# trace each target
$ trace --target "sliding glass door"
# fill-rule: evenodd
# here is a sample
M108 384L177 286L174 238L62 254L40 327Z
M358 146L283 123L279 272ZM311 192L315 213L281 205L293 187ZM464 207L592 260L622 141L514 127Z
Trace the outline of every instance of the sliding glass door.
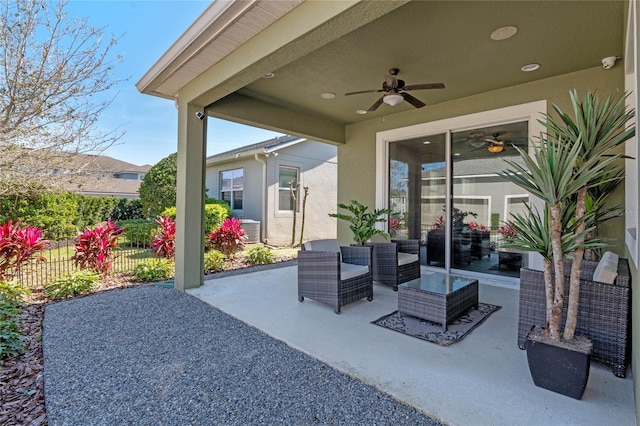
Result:
M527 121L416 137L389 143L388 206L400 216L400 220L391 220L388 231L396 238L420 239L424 264L431 267L517 277L521 266L525 266L526 258L522 253L503 247L504 222L514 213L522 212L524 204L528 202L528 195L516 186L503 180L498 173L509 167L504 159L519 160L515 146L527 150L529 129Z

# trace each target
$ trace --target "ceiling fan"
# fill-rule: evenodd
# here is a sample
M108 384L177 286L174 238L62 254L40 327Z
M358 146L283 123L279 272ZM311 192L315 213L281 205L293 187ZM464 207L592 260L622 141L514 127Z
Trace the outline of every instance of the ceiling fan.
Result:
M503 134L507 132L496 132L491 135L493 137L488 137L485 132L481 131L475 131L469 134L470 144L476 148L486 146L488 151L492 153L498 153L503 151L505 147L505 140L498 138Z
M383 102L391 106L397 105L405 100L416 108L421 108L426 104L408 93L406 91L432 89L442 89L446 86L442 83L430 83L411 85L406 85L405 81L397 78L399 72L399 68L391 68L385 78L385 80L382 84L382 89L376 90L369 90L346 93L345 96L367 93L380 92L386 93L376 101L367 111L372 112L376 110Z

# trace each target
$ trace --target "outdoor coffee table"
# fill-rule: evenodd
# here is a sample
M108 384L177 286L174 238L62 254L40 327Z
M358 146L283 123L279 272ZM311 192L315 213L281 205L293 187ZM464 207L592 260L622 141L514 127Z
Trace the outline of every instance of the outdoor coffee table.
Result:
M423 274L420 278L398 285L398 312L442 324L443 331L447 331L447 325L465 313L471 308L478 309L478 280L456 275L435 272Z

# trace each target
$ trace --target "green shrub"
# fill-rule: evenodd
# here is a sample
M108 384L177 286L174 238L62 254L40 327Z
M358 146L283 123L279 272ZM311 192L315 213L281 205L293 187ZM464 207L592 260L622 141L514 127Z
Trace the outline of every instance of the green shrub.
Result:
M225 255L217 250L211 250L204 254L204 272L218 272L224 270L224 265Z
M165 208L176 205L176 187L177 165L177 153L174 153L161 160L156 164L146 173L138 191L143 208L143 213L149 218L154 218L159 215L164 216L163 211Z
M249 263L255 265L263 265L270 264L274 262L273 256L273 250L263 245L259 245L253 247L248 250L243 259L243 263Z
M149 259L136 265L133 270L132 273L136 280L142 282L149 282L165 280L172 277L174 274L174 263L168 259L160 258L156 259Z
M158 227L154 221L150 221L146 219L133 219L131 220L127 220L119 221L117 224L123 228L122 237L122 244L135 247L148 247L153 239L153 238Z
M120 199L118 203L113 210L110 215L111 218L119 222L126 220L140 219L144 219L142 204L139 199Z
M205 217L204 219L205 235L207 235L221 226L229 216L231 211L227 203L221 200L207 199L216 201L216 203L205 204ZM176 207L169 207L162 212L161 216L168 216L174 220L176 217Z
M83 270L65 274L60 278L55 279L45 286L44 290L46 295L53 300L74 296L79 294L92 291L100 280L100 275L90 271Z
M8 357L17 356L24 346L23 334L20 331L19 316L24 306L23 296L29 291L11 283L0 282L0 360Z
M110 218L111 218L111 214L120 201L120 199L115 197L98 197L94 196L78 195L78 205L77 210L78 218L75 224L78 229L82 229L93 226Z

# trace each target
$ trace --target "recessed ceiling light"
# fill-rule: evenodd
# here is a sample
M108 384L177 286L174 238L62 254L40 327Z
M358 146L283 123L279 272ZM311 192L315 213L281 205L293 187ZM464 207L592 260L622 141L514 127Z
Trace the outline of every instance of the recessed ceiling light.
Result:
M532 63L533 64L528 64L522 67L521 70L524 72L529 72L537 70L540 68L540 64Z
M514 36L517 32L518 28L514 26L504 26L497 29L491 33L491 39L497 41L505 40L510 38Z
M432 143L428 140L424 141L423 144L427 145Z
M456 156L460 156L462 154L458 153L455 153L452 155Z
M367 113L367 110L365 110L359 109L361 110L357 110L356 113L360 115L363 115Z
M336 97L336 95L335 93L327 92L323 92L325 93L321 93L320 97L324 99L332 99Z
M268 79L270 79L275 77L275 74L272 72L269 72L265 74L261 77L263 78Z

